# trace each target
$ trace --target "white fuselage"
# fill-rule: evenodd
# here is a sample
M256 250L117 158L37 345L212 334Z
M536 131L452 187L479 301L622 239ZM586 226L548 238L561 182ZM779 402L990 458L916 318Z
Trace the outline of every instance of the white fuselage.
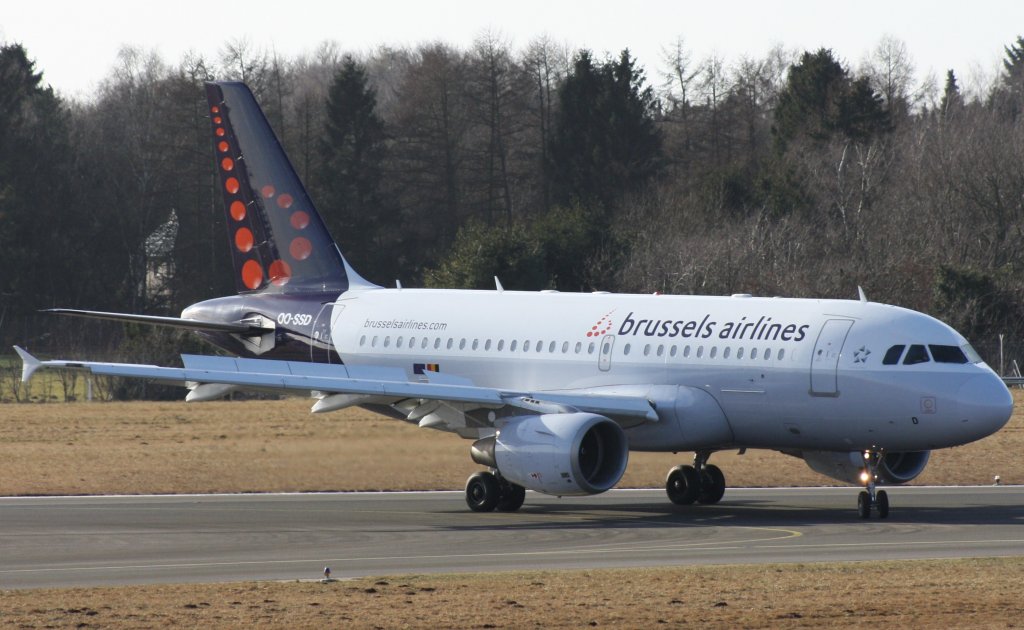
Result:
M769 298L591 294L544 292L373 289L344 293L335 304L331 332L335 346L346 365L403 367L411 379L436 376L508 391L582 391L607 394L640 392L658 404L659 426L641 425L629 430L632 449L668 451L729 447L853 451L867 449L918 451L963 444L991 434L1006 423L1012 404L1008 391L991 369L981 361L883 364L882 359L893 345L963 347L973 354L963 337L946 325L926 315L898 307L860 301Z

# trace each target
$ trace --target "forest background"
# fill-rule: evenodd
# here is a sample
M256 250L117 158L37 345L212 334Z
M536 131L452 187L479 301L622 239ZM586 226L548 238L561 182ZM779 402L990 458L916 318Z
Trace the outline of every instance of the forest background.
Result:
M855 298L860 285L871 299L931 313L963 332L993 367L1009 372L1024 345L1024 38L992 44L1005 52L1002 71L988 83L962 92L954 72L916 84L912 54L900 40L887 36L855 66L826 49L797 51L778 46L763 58L695 58L681 39L665 48L661 66L648 72L627 52L603 57L540 38L519 49L486 32L467 51L439 42L352 55L327 42L310 54L286 59L239 39L225 46L217 60L189 55L173 63L136 48L123 48L113 70L90 98L64 99L50 89L28 50L17 44L0 44L0 343L71 356L165 363L200 343L179 333L57 318L37 311L57 307L175 315L190 303L234 292L227 235L216 183L203 81L233 79L249 83L348 260L363 275L378 284L487 289L497 274L507 289Z

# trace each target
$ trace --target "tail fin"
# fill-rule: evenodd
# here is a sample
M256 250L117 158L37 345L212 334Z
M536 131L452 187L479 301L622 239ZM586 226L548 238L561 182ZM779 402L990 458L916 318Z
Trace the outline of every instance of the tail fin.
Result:
M353 285L372 286L350 268L330 235L251 92L245 84L237 82L206 83L206 91L212 125L212 135L225 211L238 293L259 292L346 291Z

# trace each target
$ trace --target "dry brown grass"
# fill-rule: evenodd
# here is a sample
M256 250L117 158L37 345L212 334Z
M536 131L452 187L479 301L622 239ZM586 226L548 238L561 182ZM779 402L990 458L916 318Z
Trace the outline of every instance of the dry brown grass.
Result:
M1021 623L1024 607L1018 588L1024 579L1024 559L988 559L971 561L952 560L827 564L656 568L385 577L329 583L261 583L202 585L161 585L112 588L11 591L0 592L0 625L24 628L102 627L106 628L205 627L372 628L673 627L694 626L718 628L886 627L895 628L1008 628Z
M420 428L360 410L314 415L309 413L309 401L293 399L280 401L219 402L196 404L165 402L31 404L0 404L0 495L102 494L365 490L458 489L477 466L468 459L468 442L449 434ZM994 436L963 447L936 452L917 484L959 485L991 483L994 475L1000 475L1004 483L1024 484L1024 416L1017 411L1008 426ZM784 486L825 485L834 483L810 470L802 461L772 452L751 451L741 456L733 452L715 454L713 461L724 469L731 486ZM689 460L691 455L634 453L620 487L658 487L670 466Z

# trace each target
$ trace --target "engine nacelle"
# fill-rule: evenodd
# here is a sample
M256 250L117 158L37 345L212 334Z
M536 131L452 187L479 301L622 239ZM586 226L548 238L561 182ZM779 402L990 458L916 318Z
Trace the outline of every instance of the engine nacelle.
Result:
M861 474L865 468L863 454L859 452L804 451L799 455L814 471L840 481L857 484L861 483ZM930 451L918 451L916 452L891 452L883 455L878 467L878 484L897 485L911 481L923 471L930 458Z
M603 492L615 486L622 477L628 461L628 441L622 428L607 417L589 413L567 413L531 416L510 420L496 435L476 441L471 450L473 461L497 469L504 478L511 482L541 493L560 496L589 495Z

